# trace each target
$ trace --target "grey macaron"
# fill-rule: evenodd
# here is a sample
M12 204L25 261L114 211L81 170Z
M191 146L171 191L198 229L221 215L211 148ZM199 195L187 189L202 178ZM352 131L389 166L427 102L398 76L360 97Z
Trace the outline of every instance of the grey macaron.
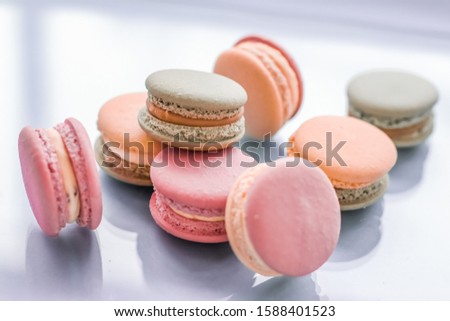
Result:
M395 70L374 70L359 74L349 81L347 92L349 104L349 115L362 119L378 127L391 137L397 147L411 147L419 144L431 134L433 129L433 116L432 109L438 99L438 92L434 85L427 80L417 75L407 72Z

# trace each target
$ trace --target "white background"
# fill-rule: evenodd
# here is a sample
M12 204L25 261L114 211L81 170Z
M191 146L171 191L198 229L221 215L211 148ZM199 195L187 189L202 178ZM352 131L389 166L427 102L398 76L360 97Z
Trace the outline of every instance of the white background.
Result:
M262 300L450 300L450 209L449 194L450 81L450 3L444 0L424 1L351 1L200 1L81 1L0 1L0 136L3 142L0 164L3 170L0 182L0 299L193 300L239 299ZM105 217L97 231L91 232L72 226L64 229L58 239L47 238L39 229L30 209L22 183L17 150L17 135L23 126L50 127L70 116L76 117L84 123L92 140L97 137L96 120L98 110L106 100L126 92L145 91L144 80L151 72L166 68L187 68L211 71L218 54L249 33L264 35L276 41L291 53L301 70L305 84L305 98L300 112L275 137L282 142L305 120L319 114L346 114L346 83L356 73L373 68L399 68L419 74L431 80L440 91L440 99L435 108L435 131L428 141L417 148L400 151L398 163L391 173L391 186L382 200L368 209L342 214L342 231L337 249L328 262L309 276L298 278L265 278L255 275L239 263L227 244L217 245L194 244L171 237L157 227L149 214L148 203L151 189L133 187L116 182L101 173Z

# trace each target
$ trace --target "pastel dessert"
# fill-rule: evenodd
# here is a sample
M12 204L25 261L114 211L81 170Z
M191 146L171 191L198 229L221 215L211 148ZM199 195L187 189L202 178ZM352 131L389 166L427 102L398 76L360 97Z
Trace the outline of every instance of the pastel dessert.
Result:
M301 105L303 94L303 84L301 75L294 61L286 51L270 40L256 36L247 36L238 41L233 47L220 54L215 63L214 72L233 79L244 87L248 95L248 101L244 110L245 119L246 135L256 138L261 139L268 134L274 135L283 125L287 121L295 115Z
M302 157L319 166L328 176L336 191L342 210L353 210L366 207L372 204L382 197L387 188L389 179L388 173L395 164L397 159L397 151L391 139L382 131L376 127L366 122L353 117L339 116L319 116L304 122L290 138L289 155Z
M159 153L152 164L151 177L154 184L154 191L150 200L150 212L157 224L168 233L180 238L191 241L205 243L217 243L227 241L224 218L227 196L233 182L247 167L256 165L255 161L235 147L213 152L190 151L186 149L169 148Z
M77 222L80 226L95 230L100 223L102 216L102 201L100 185L91 145L89 138L82 124L74 118L69 118L52 128L46 129L34 129L28 126L21 130L18 141L18 147L23 179L26 191L32 210L41 229L49 236L57 236L62 228L68 223Z
M227 201L225 219L227 232L230 244L234 252L243 264L255 272L267 276L287 275L292 276L303 276L316 270L328 259L336 247L340 231L340 212L339 203L335 192L328 178L321 169L300 158L284 158L276 161L274 167L263 163L244 172L236 181L231 189Z
M236 142L243 136L245 131L243 113L244 105L247 100L247 94L241 86L232 80L216 74L191 70L172 69L159 71L147 76L146 85L148 92L147 107L140 110L138 118L141 126L153 139L167 143L172 146L192 149L205 150L211 148L223 149Z
M438 92L434 85L427 80L417 75L407 72L392 70L375 70L359 74L349 82L347 90L349 105L349 115L366 121L380 128L393 140L397 147L409 147L418 145L426 139L433 132L433 107L438 99Z
M97 162L104 171L112 177L125 183L142 186L151 186L150 173L150 166L153 159L160 151L163 147L162 143L158 142L147 135L139 125L136 119L140 109L146 105L147 93L143 92L141 93L129 93L118 96L106 102L101 108L98 115L97 127L101 134L95 144L95 153Z

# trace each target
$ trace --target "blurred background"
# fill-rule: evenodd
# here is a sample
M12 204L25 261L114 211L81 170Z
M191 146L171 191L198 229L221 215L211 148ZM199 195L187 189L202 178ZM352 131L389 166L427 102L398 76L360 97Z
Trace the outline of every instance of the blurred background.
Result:
M437 190L448 190L449 169L441 165L450 155L448 147L450 111L450 0L309 0L208 1L90 0L69 1L47 0L0 0L0 133L5 153L0 162L4 170L0 184L0 299L164 299L391 300L433 300L450 299L450 295L443 284L450 285L450 260L446 254L450 249L450 206ZM39 230L30 209L22 183L17 151L17 136L23 126L50 127L70 116L81 119L93 141L97 137L96 120L98 109L110 98L128 92L145 91L144 81L148 74L163 68L187 68L211 71L217 55L246 34L259 34L275 40L291 54L298 65L305 83L305 95L301 110L276 136L283 141L306 119L321 114L346 114L346 83L357 73L374 68L399 68L419 74L433 82L441 94L435 109L436 129L431 138L419 148L399 152L399 162L392 172L390 189L382 201L367 209L343 216L341 237L335 254L322 268L308 277L269 279L253 275L238 262L227 245L209 246L190 244L168 236L156 227L148 212L148 200L151 190L126 186L101 175L104 198L104 219L99 229L91 234L71 227L55 240L48 240Z

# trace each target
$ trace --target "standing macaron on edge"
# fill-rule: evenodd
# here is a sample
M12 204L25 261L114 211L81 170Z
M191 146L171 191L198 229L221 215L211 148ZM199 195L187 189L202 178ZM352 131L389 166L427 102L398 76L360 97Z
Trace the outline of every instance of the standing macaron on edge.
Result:
M68 118L63 122L50 129L34 129L28 126L23 128L19 134L18 145L22 174L26 192L34 215L43 232L49 236L57 236L62 228L67 224L76 221L80 226L95 230L101 222L102 214L102 200L100 184L91 144L86 130L78 120L73 118Z

